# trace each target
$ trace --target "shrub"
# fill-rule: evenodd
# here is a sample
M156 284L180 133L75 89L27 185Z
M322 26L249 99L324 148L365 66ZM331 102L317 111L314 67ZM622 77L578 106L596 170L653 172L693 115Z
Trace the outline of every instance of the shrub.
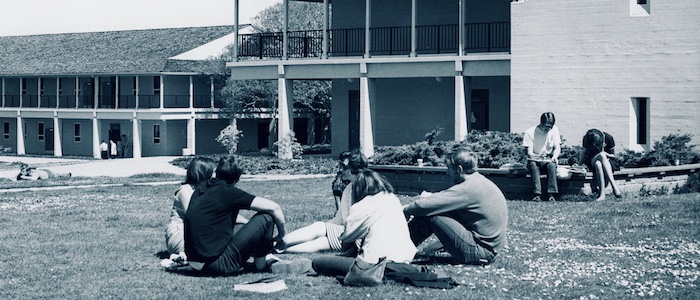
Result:
M289 131L283 138L274 143L273 149L273 153L279 158L284 159L296 159L301 158L301 154L303 153L303 149L300 143L297 142L294 131Z
M243 137L242 131L238 130L236 125L231 124L227 126L222 130L221 130L219 134L215 140L227 149L228 153L231 154L235 153L237 150L238 143L241 137Z
M316 144L312 145L302 145L303 153L304 154L330 154L331 152L331 145L329 144Z
M238 164L243 170L245 174L250 174L254 175L259 174L334 174L337 170L337 160L328 158L321 158L311 157L300 160L291 160L283 159L273 156L264 156L256 155L252 156L244 155L234 155ZM182 168L186 168L193 157L189 156L175 159L169 163ZM218 161L221 155L206 155Z
M673 189L673 194L677 194L692 193L700 192L700 173L695 172L689 175L686 182L683 186L677 187Z
M688 164L700 162L700 153L694 150L695 145L688 145L692 138L692 134L685 134L681 135L672 134L662 137L661 141L655 141L652 150L645 152L636 152L628 149L618 154L619 159L624 167L638 167L661 166L667 166L674 165L676 160L681 164Z

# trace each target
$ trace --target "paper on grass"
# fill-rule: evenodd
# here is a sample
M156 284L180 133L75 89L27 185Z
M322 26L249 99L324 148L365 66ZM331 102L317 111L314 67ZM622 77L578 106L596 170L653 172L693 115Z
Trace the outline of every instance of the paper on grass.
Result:
M280 279L275 281L269 282L246 283L238 284L234 284L234 291L246 291L264 293L268 293L275 292L287 289L284 279Z

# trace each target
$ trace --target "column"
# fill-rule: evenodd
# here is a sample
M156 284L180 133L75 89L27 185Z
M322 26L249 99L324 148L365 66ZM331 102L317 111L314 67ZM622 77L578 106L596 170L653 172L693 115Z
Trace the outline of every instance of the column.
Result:
M22 155L26 154L24 140L24 133L22 121L23 123L23 121L21 117L20 111L17 111L17 116L16 120L17 124L17 153L18 155ZM20 98L22 93L20 91ZM20 86L21 84L21 79L20 81Z
M97 119L96 112L93 112L92 125L92 141L93 157L98 159L101 158L101 155L99 147L100 141L100 136L99 131L100 127Z
M194 105L194 94L193 78L190 74L189 79L189 108L192 109L193 109Z
M323 0L324 9L323 14L323 25L322 48L322 59L327 59L328 57L329 31L328 33L329 27L329 0Z
M411 40L410 53L410 57L415 57L416 55L416 45L417 41L416 36L416 28L417 10L416 1L418 0L412 0L411 7Z
M213 76L210 76L210 103L211 101L210 107L213 108L215 107L215 89L214 80Z
M465 34L466 34L465 27L465 10L466 6L465 4L465 0L459 0L458 11L459 9L458 16L458 22L459 20L458 29L459 40L458 45L459 49L458 51L458 55L461 56L464 54L464 50Z
M114 108L117 109L119 108L119 103L120 85L120 76L115 76L115 96L114 94L115 100L115 104Z
M371 20L370 22L371 14L370 8L371 4L371 0L365 0L365 6L366 4L365 11L365 52L364 57L367 58L371 57L370 56L371 42L371 34L370 30Z
M19 78L19 107L22 108L23 106L23 92L24 86L22 78Z
M372 123L371 99L374 94L374 80L370 80L367 76L366 69L366 64L362 64L361 71L362 76L360 78L360 130L359 134L360 144L360 151L369 158L373 156L374 152L373 130Z
M5 92L5 79L3 76L1 84L2 86L2 102L0 107L5 107L5 99L6 101Z
M191 117L187 122L187 144L188 152L187 154L191 155L195 155L195 140L196 136L195 117L194 113L192 113Z
M93 85L94 85L93 89L94 89L94 97L93 101L94 109L97 109L99 106L99 100L100 94L99 96L100 89L99 91L100 78L99 76L95 76ZM94 158L100 158L100 156L96 157Z
M58 109L60 104L60 90L61 92L60 85L61 87L60 81L60 77L57 77L56 80L56 104L55 108Z
M139 88L139 76L135 76L135 89L136 93L135 98L135 108L138 109L139 107L139 93L140 95Z
M57 112L54 112L53 124L54 152L54 156L61 157L62 155L62 141L61 139L62 125L57 115Z
M137 118L137 116L136 112L133 113L132 124L132 146L133 158L141 158L141 137L140 122Z
M288 32L289 25L288 27L289 13L289 0L284 0L283 3L284 14L283 21L283 53L282 60L287 60L288 58L288 39L289 41Z
M455 106L454 117L455 122L454 133L454 139L457 141L461 141L465 139L468 133L467 113L466 100L466 92L467 88L465 83L465 79L459 71L454 79L455 85L455 97L454 101ZM470 83L470 79L466 79Z
M278 117L277 140L280 141L287 137L288 133L292 131L293 109L293 81L283 78L278 78L278 93L279 97L278 104ZM281 158L289 159L293 158L293 152L281 154Z
M43 81L41 77L38 77L37 80L37 108L41 108L41 100L42 92L41 88Z
M234 3L234 33L233 54L233 61L238 62L239 40L238 34L239 28L239 0L235 0Z
M164 108L164 96L165 92L164 87L164 77L163 75L159 75L160 77L160 95L159 100L160 104L159 108L162 109Z
M79 82L79 77L75 77L75 106L76 110L78 108L79 98L80 91Z

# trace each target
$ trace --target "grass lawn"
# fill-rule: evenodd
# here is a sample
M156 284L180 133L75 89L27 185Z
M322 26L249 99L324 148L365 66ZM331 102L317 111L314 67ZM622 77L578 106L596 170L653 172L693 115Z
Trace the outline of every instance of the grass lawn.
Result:
M700 299L700 193L639 198L610 199L604 202L576 202L538 203L510 200L509 246L491 266L435 265L429 266L446 273L462 285L452 290L421 289L393 283L374 288L353 288L341 286L334 278L297 275L285 276L287 290L269 294L259 294L233 291L233 284L258 279L271 274L247 274L236 277L200 277L169 273L162 270L156 254L164 249L164 234L175 185L145 186L128 184L121 186L0 193L0 298L103 299L216 299L220 298L279 299L565 299L671 298ZM239 186L254 194L278 201L284 209L290 230L333 216L333 206L330 190L331 178L282 181L244 181ZM305 257L312 258L322 254L299 255L283 254L283 258Z

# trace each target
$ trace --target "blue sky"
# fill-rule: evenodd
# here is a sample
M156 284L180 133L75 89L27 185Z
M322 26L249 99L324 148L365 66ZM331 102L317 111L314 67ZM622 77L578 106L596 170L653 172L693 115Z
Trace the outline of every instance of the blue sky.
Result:
M0 13L0 36L77 32L86 32L120 30L218 25L229 25L234 23L234 0L47 0L9 0L3 1ZM247 23L260 11L283 0L239 0L240 17L240 23Z

